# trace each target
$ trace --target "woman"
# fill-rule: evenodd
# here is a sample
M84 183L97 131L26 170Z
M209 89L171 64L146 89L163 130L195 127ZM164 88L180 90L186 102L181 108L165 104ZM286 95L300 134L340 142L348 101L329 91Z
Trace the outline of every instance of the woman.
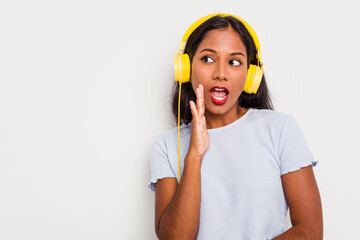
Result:
M235 16L227 14L208 15L190 27L184 37L183 42L187 40L184 53L188 55L191 67L189 74L190 81L186 83L186 64L182 64L181 75L176 70L175 77L180 84L175 87L172 104L174 116L179 114L182 125L156 138L153 145L151 157L151 180L149 186L155 193L155 230L159 239L322 239L323 231L321 200L312 168L317 163L313 158L298 124L292 116L273 111L272 105L262 68L260 45L255 32L246 22ZM288 207L293 226L285 232L285 219ZM179 106L176 98L183 87Z

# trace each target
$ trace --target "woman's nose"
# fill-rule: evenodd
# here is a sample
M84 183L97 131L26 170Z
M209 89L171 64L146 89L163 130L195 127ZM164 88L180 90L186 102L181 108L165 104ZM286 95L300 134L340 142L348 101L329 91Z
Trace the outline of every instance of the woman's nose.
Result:
M215 81L216 79L221 80L227 80L228 78L228 74L227 67L226 63L220 62L218 62L215 67L214 70L212 79L213 78Z

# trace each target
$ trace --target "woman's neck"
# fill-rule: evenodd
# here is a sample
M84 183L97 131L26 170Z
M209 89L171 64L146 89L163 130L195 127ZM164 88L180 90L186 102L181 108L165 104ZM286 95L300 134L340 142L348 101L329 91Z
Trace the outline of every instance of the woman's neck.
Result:
M228 111L230 112L221 115L217 114L213 114L208 112L205 113L206 117L206 121L207 129L211 129L223 127L237 120L243 116L245 115L248 110L248 108L244 108L239 106L238 109L234 109L233 111Z

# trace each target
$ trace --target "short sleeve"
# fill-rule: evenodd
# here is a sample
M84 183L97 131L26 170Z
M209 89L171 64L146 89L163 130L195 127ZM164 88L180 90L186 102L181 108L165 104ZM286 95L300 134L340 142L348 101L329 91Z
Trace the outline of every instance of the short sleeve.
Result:
M154 184L160 179L168 177L172 177L176 178L175 174L172 169L169 162L168 153L165 140L162 136L158 136L154 141L152 147L150 158L151 178L149 184L148 182L148 187L153 191L155 191Z
M281 175L298 170L309 165L315 166L319 162L314 159L312 154L308 146L302 131L299 125L295 119L291 115L287 115L281 130L279 146L280 168Z

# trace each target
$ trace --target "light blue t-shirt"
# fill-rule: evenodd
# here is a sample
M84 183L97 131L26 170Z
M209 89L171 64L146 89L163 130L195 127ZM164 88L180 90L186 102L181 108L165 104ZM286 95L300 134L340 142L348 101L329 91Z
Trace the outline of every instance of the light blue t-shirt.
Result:
M228 240L237 239L249 239L253 240L272 239L285 231L286 214L288 207L283 190L281 179L281 175L298 170L309 165L315 166L317 162L310 151L300 127L296 120L290 115L270 110L250 109L242 117L232 123L220 128L208 129L210 140L209 148L203 158L201 168L201 202L199 226L197 239L206 240L224 239ZM154 191L154 185L160 178L173 177L179 181L178 174L178 143L177 126L166 133L155 138L152 148L151 157L151 180L148 186ZM188 151L191 133L191 124L182 124L180 130L180 157L181 175L184 167L184 158Z

